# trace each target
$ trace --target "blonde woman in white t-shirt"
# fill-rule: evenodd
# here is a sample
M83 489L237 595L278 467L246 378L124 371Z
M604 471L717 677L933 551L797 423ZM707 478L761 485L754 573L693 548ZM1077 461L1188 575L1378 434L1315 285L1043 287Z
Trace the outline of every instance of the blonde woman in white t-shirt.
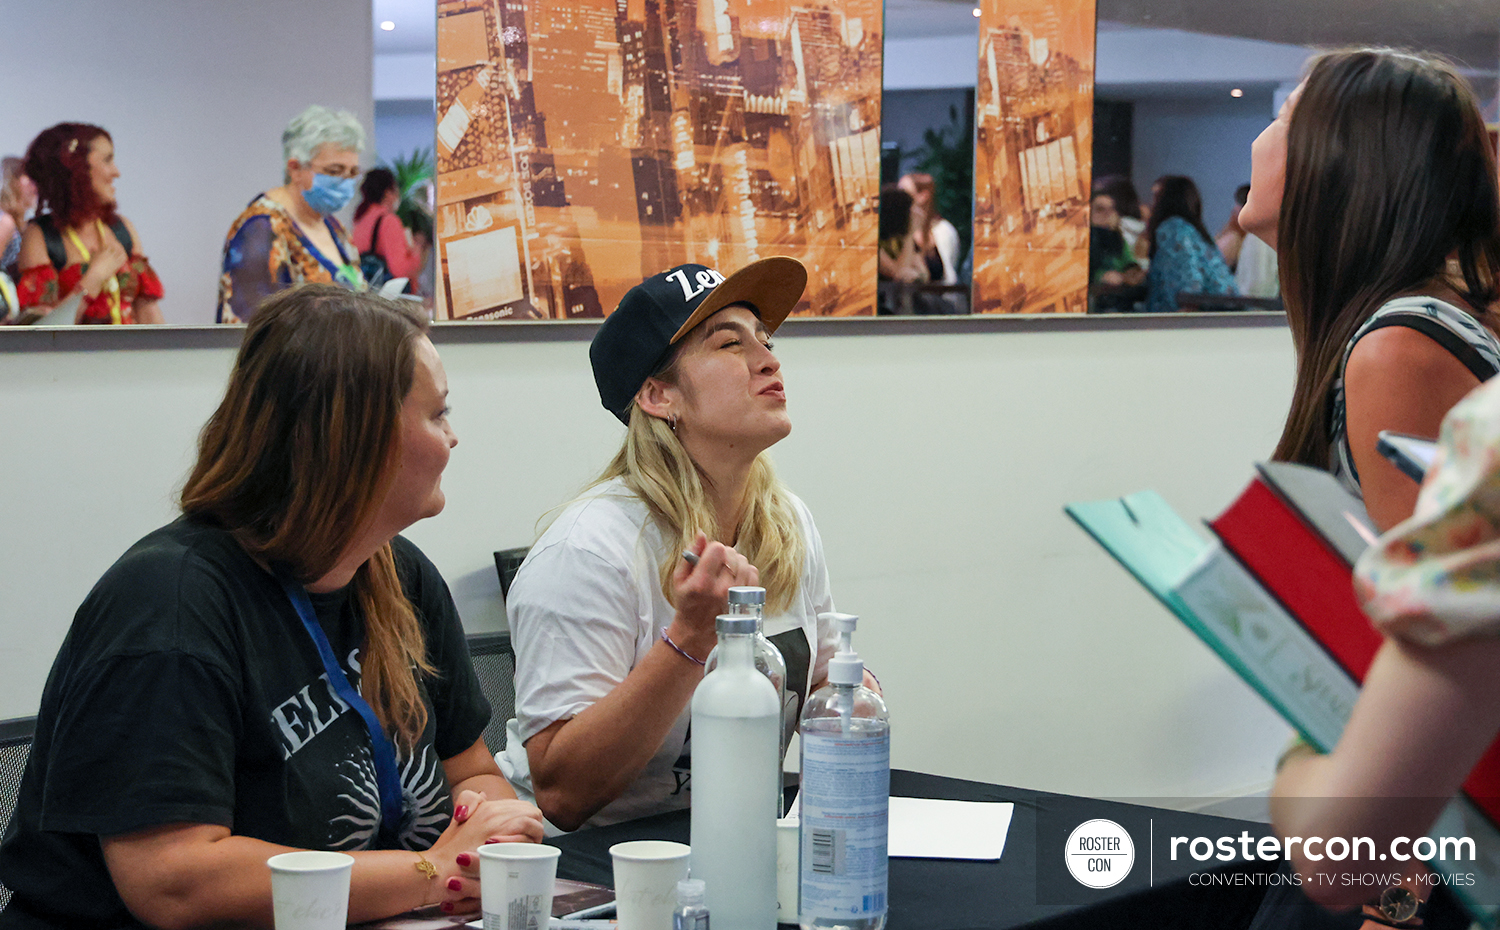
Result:
M628 292L592 340L590 357L602 404L628 427L621 450L584 495L567 506L534 546L508 593L508 613L517 656L517 708L499 764L522 798L534 798L553 828L567 830L616 822L688 806L688 705L716 639L714 619L726 610L729 586L759 584L767 589L766 632L788 663L789 719L795 720L800 698L823 681L836 636L816 619L833 607L820 539L807 508L779 482L764 451L790 433L785 384L769 338L800 299L808 277L800 262L770 257L727 277L710 268L690 263L654 276Z

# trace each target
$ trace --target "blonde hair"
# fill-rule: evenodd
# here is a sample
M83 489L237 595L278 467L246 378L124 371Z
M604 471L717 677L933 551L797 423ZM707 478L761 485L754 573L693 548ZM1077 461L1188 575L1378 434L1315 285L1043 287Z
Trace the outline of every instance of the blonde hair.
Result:
M646 503L666 540L669 555L689 548L699 532L719 541L736 527L720 527L703 485L706 478L666 422L648 414L632 402L625 440L617 454L589 488L618 478ZM745 491L745 505L734 546L759 572L760 583L767 591L766 613L772 615L788 610L799 589L806 548L800 522L791 503L789 491L779 482L768 456L762 452L752 465ZM664 558L660 570L660 589L670 604L674 602L671 580L678 559ZM674 365L670 365L655 377L671 383Z
M11 215L19 229L24 223L26 209L20 189L20 182L24 174L24 160L18 157L8 156L0 160L0 210Z

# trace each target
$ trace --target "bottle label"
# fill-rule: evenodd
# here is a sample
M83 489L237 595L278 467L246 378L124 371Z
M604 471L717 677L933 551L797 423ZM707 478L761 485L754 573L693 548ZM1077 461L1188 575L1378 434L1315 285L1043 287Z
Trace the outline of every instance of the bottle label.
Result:
M889 798L889 735L845 738L837 734L808 733L802 733L800 912L803 919L857 919L885 914L888 866L887 841Z

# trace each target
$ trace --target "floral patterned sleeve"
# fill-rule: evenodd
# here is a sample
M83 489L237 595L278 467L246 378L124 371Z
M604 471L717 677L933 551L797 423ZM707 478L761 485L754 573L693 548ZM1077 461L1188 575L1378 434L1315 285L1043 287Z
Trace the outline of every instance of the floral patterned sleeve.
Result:
M270 295L288 286L289 278L277 259L284 259L285 249L277 250L271 220L264 216L255 216L245 221L236 234L225 246L220 292L218 318L219 323L247 323L260 302Z
M1443 421L1436 457L1420 492L1413 516L1392 529L1361 557L1355 569L1356 590L1372 620L1384 633L1430 647L1466 637L1500 635L1500 377L1481 385L1451 409Z

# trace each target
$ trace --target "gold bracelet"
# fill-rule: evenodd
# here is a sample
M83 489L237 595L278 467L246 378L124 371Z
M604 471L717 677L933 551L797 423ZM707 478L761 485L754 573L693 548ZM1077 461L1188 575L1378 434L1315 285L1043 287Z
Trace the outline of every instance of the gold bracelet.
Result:
M415 851L418 858L417 862L413 863L413 867L425 876L429 880L436 878L438 875L437 867L432 863L419 851Z

